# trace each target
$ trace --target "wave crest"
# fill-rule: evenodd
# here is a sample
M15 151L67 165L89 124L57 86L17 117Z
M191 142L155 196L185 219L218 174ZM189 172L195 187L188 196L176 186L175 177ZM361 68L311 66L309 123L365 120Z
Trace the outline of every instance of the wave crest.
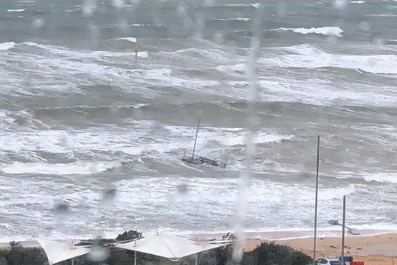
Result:
M292 31L296 33L305 34L319 34L329 36L339 37L343 37L342 32L343 34L343 30L341 28L337 27L316 27L318 28L313 27L311 28L279 28L275 30L278 31Z
M118 167L122 164L119 162L109 162L86 162L64 163L66 164L58 163L54 164L42 163L31 163L15 162L7 165L3 165L1 171L8 174L18 174L33 173L42 174L77 175L88 175L103 172L116 167Z
M0 43L0 51L8 50L14 47L15 45L15 43L13 42L3 42L5 43Z

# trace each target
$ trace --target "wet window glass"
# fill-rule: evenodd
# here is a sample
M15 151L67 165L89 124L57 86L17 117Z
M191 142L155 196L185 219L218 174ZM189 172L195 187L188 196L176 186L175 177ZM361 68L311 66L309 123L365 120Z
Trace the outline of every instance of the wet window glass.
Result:
M313 236L314 226L320 236L340 235L341 225L351 230L385 232L395 229L397 158L397 52L397 1L342 0L328 1L248 1L226 0L213 1L73 0L68 1L2 0L0 6L0 231L2 242L31 240L32 236L58 239L83 238L113 238L124 231L136 230L146 235L160 233L190 236L218 237L231 231L240 240L248 238L264 238L268 239ZM342 200L346 196L345 219L342 225ZM236 255L241 257L242 245L237 244Z

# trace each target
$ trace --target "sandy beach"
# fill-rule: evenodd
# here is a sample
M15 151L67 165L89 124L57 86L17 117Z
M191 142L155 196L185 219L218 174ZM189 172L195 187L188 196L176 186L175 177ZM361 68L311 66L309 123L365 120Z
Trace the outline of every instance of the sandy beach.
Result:
M363 261L365 265L394 265L395 260L397 262L397 233L385 233L387 234L355 236L347 235L345 237L345 247L344 251L345 256L353 256L353 261ZM273 242L277 244L289 246L306 254L312 257L314 242L313 238L307 237L305 238L277 239L250 239L246 241L245 251L249 251L257 247L262 242ZM318 237L316 245L316 258L325 257L339 257L341 254L341 237Z

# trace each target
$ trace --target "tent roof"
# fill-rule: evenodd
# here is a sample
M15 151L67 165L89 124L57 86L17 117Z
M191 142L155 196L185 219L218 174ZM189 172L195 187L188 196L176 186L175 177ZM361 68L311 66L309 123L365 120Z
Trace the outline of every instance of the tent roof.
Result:
M90 248L82 246L75 246L72 244L63 243L56 241L46 239L42 238L38 238L37 240L40 244L44 250L47 256L50 265L79 256L86 254L90 252Z
M153 255L159 256L173 260L178 260L184 257L204 251L211 249L217 248L229 244L228 242L224 242L216 244L212 244L204 242L200 242L189 240L182 238L170 235L165 235L161 234L159 235L150 236L139 240L135 240L127 243L122 243L116 244L116 247L133 251L145 253Z

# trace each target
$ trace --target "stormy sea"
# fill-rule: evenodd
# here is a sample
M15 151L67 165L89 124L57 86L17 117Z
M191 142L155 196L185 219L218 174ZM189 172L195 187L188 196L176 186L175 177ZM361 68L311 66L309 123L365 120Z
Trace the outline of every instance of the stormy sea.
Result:
M206 1L73 0L67 1L1 0L0 8L0 240L5 241L48 235L61 238L92 237L96 235L116 235L127 230L191 233L227 232L240 224L247 231L284 231L312 233L314 224L318 136L320 140L318 187L318 230L323 234L340 233L340 227L329 225L328 220L342 218L342 198L346 195L346 225L362 230L381 231L397 230L397 27L397 2L392 0L278 1L253 2L232 0ZM225 167L185 163L181 158L192 154L224 163Z

